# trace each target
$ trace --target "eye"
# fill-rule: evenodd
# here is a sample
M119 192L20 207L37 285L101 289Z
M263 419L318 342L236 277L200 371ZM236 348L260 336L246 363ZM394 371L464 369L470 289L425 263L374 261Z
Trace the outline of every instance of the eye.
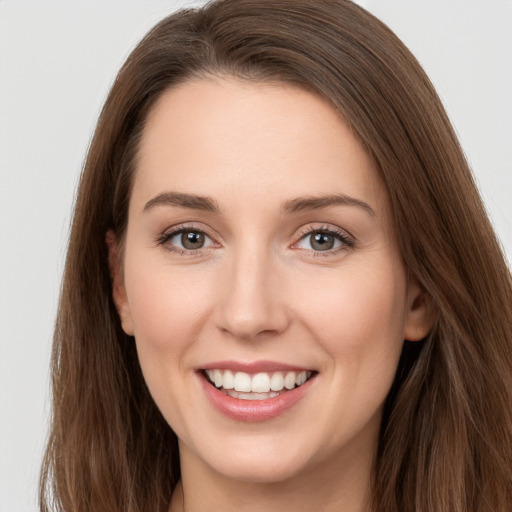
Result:
M184 231L177 234L170 239L170 243L177 246L180 246L185 249L190 250L198 249L203 247L205 243L206 239L206 235L204 233L196 231Z
M309 230L299 241L295 246L296 248L318 252L335 253L341 250L352 247L354 246L354 242L348 235L341 231L335 231L331 229L317 229L315 230Z
M180 228L164 235L158 241L161 245L165 245L169 250L181 252L194 251L207 248L215 245L212 239L202 230L189 228Z

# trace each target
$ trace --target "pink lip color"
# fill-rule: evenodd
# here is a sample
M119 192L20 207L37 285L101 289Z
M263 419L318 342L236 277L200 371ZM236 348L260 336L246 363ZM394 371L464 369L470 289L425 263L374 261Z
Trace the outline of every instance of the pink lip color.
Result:
M261 360L248 363L233 361L219 361L211 363L201 367L202 370L219 369L230 370L234 372L238 371L250 374L255 374L261 372L288 371L296 371L298 372L308 370L308 368L304 368L287 364L270 361Z
M300 400L308 391L314 378L311 378L302 385L292 390L286 391L276 397L264 400L247 400L237 399L227 395L220 391L207 381L205 377L199 373L198 376L200 379L202 387L213 406L219 411L228 417L235 420L246 422L258 422L272 419L280 415Z

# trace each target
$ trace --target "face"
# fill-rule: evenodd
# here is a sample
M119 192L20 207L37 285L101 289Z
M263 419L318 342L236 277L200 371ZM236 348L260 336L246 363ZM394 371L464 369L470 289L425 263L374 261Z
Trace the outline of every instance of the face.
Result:
M141 144L129 209L128 227L122 251L110 237L115 299L125 332L134 335L144 377L157 405L179 439L182 462L195 460L197 466L226 477L259 482L280 481L324 467L353 464L374 454L384 400L393 381L404 338L423 338L424 311L419 288L408 281L397 246L387 195L374 165L344 120L319 97L293 86L261 84L214 78L186 83L165 93L151 110Z

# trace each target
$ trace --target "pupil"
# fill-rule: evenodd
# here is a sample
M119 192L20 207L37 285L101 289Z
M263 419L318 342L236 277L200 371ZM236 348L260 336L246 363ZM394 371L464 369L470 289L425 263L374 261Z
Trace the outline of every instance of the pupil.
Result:
M188 231L182 233L181 240L183 247L187 249L194 249L201 248L204 244L204 234L202 233Z
M319 232L314 235L311 235L311 246L316 250L323 251L331 249L334 245L334 237L328 234Z

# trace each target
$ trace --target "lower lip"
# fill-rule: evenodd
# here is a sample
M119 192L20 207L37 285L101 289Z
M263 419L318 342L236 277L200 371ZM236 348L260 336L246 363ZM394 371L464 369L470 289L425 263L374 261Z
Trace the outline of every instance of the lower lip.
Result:
M226 416L237 421L252 422L259 422L269 420L275 418L283 413L294 405L307 393L311 386L314 376L300 386L291 390L284 392L276 397L263 400L246 400L234 398L220 391L207 381L203 375L199 374L201 384L207 396L214 407Z

